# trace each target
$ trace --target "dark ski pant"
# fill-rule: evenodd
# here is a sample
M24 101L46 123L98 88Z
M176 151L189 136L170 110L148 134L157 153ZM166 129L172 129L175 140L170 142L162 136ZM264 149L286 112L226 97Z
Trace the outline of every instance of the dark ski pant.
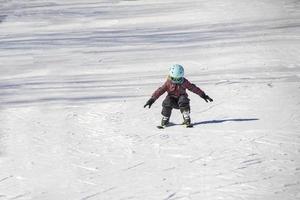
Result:
M186 111L190 112L190 100L187 96L183 95L179 96L178 98L167 95L162 104L162 110L161 114L166 117L170 117L171 115L172 109L180 109L181 112Z

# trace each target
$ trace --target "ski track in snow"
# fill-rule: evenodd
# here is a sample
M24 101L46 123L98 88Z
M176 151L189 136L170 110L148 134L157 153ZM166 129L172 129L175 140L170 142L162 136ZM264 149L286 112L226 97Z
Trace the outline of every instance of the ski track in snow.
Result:
M143 1L135 0L62 0L0 0L0 200L48 200L52 199L105 200L145 199L149 200L202 199L292 200L300 199L300 56L300 2L293 0L270 1L266 0L243 1L231 0L226 1L188 0ZM208 104L194 94L190 93L193 129L186 129L180 125L182 118L175 109L171 119L173 125L160 131L154 126L159 125L162 96L150 109L144 109L143 105L155 89L163 83L169 66L178 62L185 66L187 78L199 86L215 100Z

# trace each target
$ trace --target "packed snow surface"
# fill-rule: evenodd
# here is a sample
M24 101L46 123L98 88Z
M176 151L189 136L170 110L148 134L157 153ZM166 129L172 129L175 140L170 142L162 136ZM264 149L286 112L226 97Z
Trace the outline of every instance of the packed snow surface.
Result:
M300 1L293 0L135 0L0 0L0 200L209 200L291 200L300 199ZM187 78L198 86L215 100L208 104L196 94L188 93L191 100L191 116L195 127L189 130L181 126L182 118L179 110L174 110L171 119L174 125L162 130L155 128L160 123L162 95L149 110L142 107L151 95L165 80L170 66L176 63L182 64L185 68Z

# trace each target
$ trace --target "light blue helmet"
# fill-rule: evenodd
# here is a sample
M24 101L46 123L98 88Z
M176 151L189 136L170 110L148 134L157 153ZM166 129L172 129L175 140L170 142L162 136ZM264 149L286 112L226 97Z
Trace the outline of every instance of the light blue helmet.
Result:
M170 67L169 74L170 78L173 83L178 83L176 84L180 83L179 84L183 82L184 78L184 70L183 66L182 66L178 64L174 64L174 65Z

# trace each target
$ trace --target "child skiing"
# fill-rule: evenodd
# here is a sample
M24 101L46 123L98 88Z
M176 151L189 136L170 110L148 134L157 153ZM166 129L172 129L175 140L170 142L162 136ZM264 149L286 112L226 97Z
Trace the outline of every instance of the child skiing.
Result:
M168 93L162 104L162 113L161 111L162 117L161 126L158 126L158 128L163 128L168 125L171 114L173 108L176 109L180 109L184 120L183 124L187 127L192 127L190 116L190 105L188 95L185 90L187 89L198 95L203 98L207 102L212 102L213 100L207 95L201 89L195 85L189 82L184 76L184 69L182 65L174 64L170 69L168 78L164 84L153 93L151 98L148 100L144 106L144 108L148 106L150 108L155 101L163 94L166 92Z

